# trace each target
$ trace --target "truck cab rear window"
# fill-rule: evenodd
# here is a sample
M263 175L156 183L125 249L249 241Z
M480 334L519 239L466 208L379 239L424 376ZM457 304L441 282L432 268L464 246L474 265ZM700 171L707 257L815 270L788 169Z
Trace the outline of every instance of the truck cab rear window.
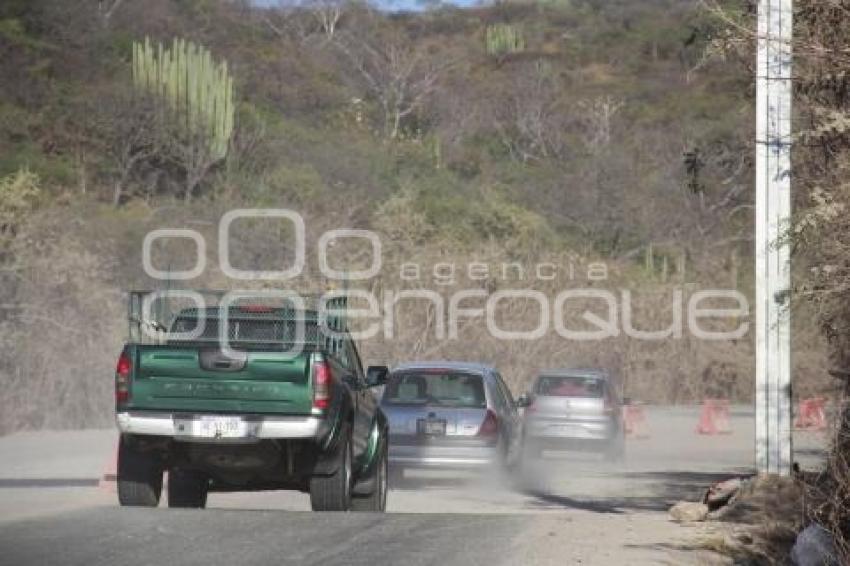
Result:
M225 332L228 341L232 344L241 347L260 347L278 349L290 349L297 344L303 344L308 347L319 347L327 337L321 333L319 326L314 320L307 318L297 319L284 311L267 313L239 312L234 310L228 317ZM216 308L199 316L194 309L179 314L172 323L170 330L175 336L169 339L169 343L219 343L222 321ZM337 354L341 348L341 341L327 344L329 351ZM196 332L200 333L196 336L185 338L181 337Z
M385 390L383 399L385 403L403 405L429 405L453 407L476 408L486 407L486 399L483 382L480 376L460 373L425 373L405 372L405 373L390 375Z
M228 339L236 341L280 341L291 339L295 336L294 324L281 321L267 320L260 321L254 320L247 321L231 319L228 326ZM200 323L196 318L181 317L176 319L172 327L171 332L184 333L194 331ZM216 341L219 337L219 321L215 319L207 319L204 324L204 329L200 338Z

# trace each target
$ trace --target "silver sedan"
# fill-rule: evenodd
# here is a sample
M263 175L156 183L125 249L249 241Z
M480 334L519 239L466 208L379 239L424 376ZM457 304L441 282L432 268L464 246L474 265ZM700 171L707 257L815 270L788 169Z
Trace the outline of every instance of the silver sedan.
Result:
M404 468L484 469L512 464L518 454L520 421L516 404L498 371L491 367L479 364L455 362L426 362L406 364L395 368L388 377L380 405L389 421L389 462L394 477L399 478Z

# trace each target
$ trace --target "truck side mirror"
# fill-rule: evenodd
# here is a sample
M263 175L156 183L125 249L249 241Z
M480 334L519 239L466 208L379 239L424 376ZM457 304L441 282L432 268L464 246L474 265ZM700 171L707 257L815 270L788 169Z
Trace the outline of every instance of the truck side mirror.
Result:
M531 396L527 393L523 393L517 398L516 403L517 407L522 408L530 406L532 402Z
M385 385L389 371L388 366L369 366L367 370L366 381L368 387L375 387Z

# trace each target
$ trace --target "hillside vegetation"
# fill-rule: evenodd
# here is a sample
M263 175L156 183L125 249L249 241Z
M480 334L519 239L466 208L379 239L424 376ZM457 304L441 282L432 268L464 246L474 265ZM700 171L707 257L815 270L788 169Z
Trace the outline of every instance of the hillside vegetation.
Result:
M150 229L190 227L208 236L209 268L193 287L234 286L215 268L217 219L231 208L291 208L305 215L311 251L319 234L331 228L367 228L383 234L385 270L371 285L379 291L412 285L398 278L401 263L420 263L427 274L437 262L533 263L552 260L577 266L578 275L544 283L496 277L484 287L540 287L549 294L586 283L581 271L591 262L605 262L610 274L603 287L647 293L643 322L650 328L664 327L674 289L735 288L751 295L751 80L738 61L726 61L709 49L724 25L691 2L678 0L511 3L471 10L442 8L415 14L386 14L355 3L266 10L239 1L191 0L102 1L6 0L0 7L0 378L4 391L0 430L102 424L109 419L112 367L125 330L122 290L156 286L141 270L141 241ZM650 344L619 337L592 344L566 342L551 333L535 343L500 343L473 325L457 341L438 341L432 332L437 314L422 306L402 311L395 340L369 340L361 346L368 361L391 363L416 357L481 359L500 366L516 392L543 365L608 364L622 373L629 396L657 402L691 402L710 394L749 400L752 388L751 335L734 342L708 343L686 338ZM232 79L233 124L218 151L199 132L181 127L181 110L163 110L161 96L140 84L133 59L145 42L168 50L176 38L206 50ZM232 244L241 266L265 269L291 256L276 227L251 223ZM800 394L822 385L820 354L811 333L800 332L795 361ZM179 245L159 256L169 269L185 269L193 260ZM510 307L502 315L525 329L534 325L526 308ZM482 284L460 277L441 291ZM413 286L435 287L428 277ZM298 285L315 284L307 273ZM806 329L805 312L795 322Z

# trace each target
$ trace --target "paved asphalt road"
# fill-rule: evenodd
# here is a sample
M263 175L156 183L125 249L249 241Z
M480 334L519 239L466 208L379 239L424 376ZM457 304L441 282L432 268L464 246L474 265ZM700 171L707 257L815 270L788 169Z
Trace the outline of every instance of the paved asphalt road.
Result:
M11 565L59 563L92 566L167 564L193 565L228 564L320 565L443 564L449 565L504 564L514 534L522 529L521 518L500 515L320 514L294 512L221 510L214 511L128 509L109 508L92 511L76 511L47 519L22 522L4 528L0 534L0 563Z
M98 479L109 469L116 437L115 431L89 431L22 433L0 438L0 566L76 564L80 566L154 564L182 565L303 564L437 565L564 564L721 564L726 562L709 552L694 550L706 536L716 536L716 525L680 526L669 521L665 510L678 499L697 499L709 483L752 471L752 413L744 408L733 411L731 435L705 437L694 434L696 408L649 410L650 438L628 442L626 466L613 467L592 457L549 453L540 469L534 470L521 482L432 473L412 473L389 493L389 514L311 514L305 494L274 492L211 494L207 510L145 509L118 509L113 484L98 485ZM798 459L805 465L815 465L824 436L805 432L795 439Z

